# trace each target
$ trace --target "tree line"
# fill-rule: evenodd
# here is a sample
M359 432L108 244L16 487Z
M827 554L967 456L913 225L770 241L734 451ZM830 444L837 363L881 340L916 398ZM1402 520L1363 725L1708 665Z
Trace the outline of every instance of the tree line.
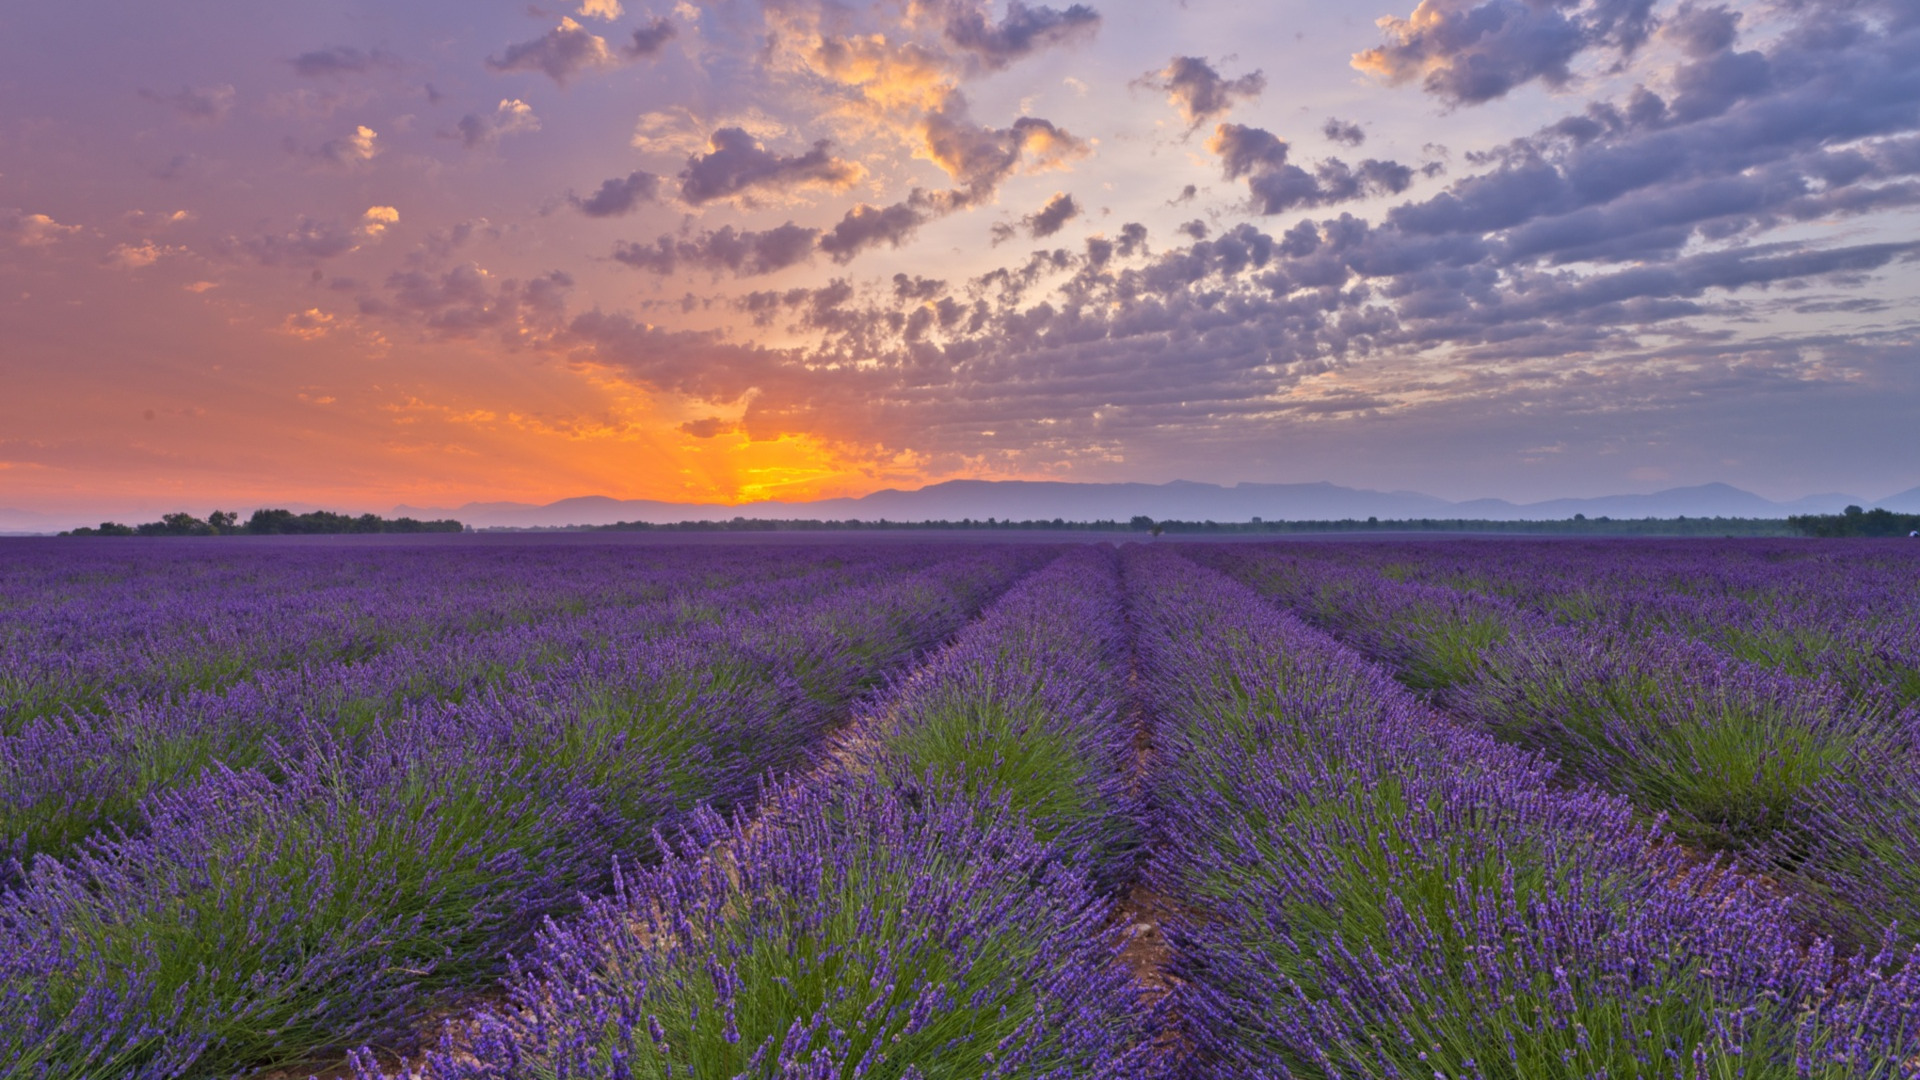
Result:
M62 536L188 536L452 533L463 532L463 523L453 520L422 521L408 517L388 519L370 513L356 516L319 510L299 515L287 509L262 509L254 511L243 524L236 513L215 510L203 520L185 512L167 513L160 520L131 526L107 520L96 527L82 527L58 534Z
M1815 537L1895 537L1920 535L1920 514L1900 514L1880 507L1869 511L1852 504L1836 515L1800 515L1787 518L1788 525L1800 534Z
M753 519L703 520L668 523L624 522L597 526L497 527L481 531L545 532L627 531L644 532L781 532L907 530L952 531L989 530L1146 533L1155 536L1166 534L1289 534L1387 532L1480 533L1509 534L1780 537L1795 535L1785 520L1762 518L1693 517L1626 519L1580 515L1560 520L1503 521L1474 519L1394 519L1264 520L1258 517L1246 522L1189 521L1137 515L1128 520L1106 519L1073 522L1061 518L1017 520L997 518L917 521L805 519Z

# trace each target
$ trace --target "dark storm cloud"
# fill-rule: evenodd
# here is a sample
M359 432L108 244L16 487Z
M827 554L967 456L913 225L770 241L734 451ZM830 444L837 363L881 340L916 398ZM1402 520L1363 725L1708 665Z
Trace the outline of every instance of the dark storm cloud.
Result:
M641 204L657 200L662 179L655 174L640 169L623 177L606 179L593 194L585 198L570 195L569 202L587 216L597 218L623 215L637 209Z
M667 43L677 37L677 27L668 19L660 16L646 26L633 30L629 44L623 47L623 53L631 58L646 58L656 56Z
M752 135L739 128L728 127L716 130L710 138L708 153L691 156L681 174L680 198L695 206L719 199L765 192L780 193L812 185L838 189L851 185L862 175L858 165L832 157L829 140L816 141L810 150L801 155L783 156L766 149Z
M1064 9L1029 5L1018 0L1010 0L1006 15L997 23L989 23L985 11L955 2L943 28L943 36L948 44L969 56L983 69L998 71L1036 51L1092 34L1100 24L1100 14L1086 4L1076 4Z
M1475 104L1501 97L1516 87L1537 79L1557 88L1571 79L1570 62L1583 51L1602 50L1623 58L1633 54L1654 29L1651 0L1495 0L1470 6L1423 0L1412 18L1382 20L1392 43L1357 54L1354 65L1397 83L1420 79L1425 90L1452 104Z
M339 77L364 74L379 69L397 66L398 58L378 49L369 51L347 46L333 46L300 54L289 61L296 74L312 78Z
M1361 198L1402 193L1412 184L1414 169L1394 162L1370 159L1351 166L1336 157L1319 162L1311 173L1288 162L1289 144L1263 129L1228 123L1219 125L1208 145L1221 159L1226 179L1246 179L1256 208L1263 214L1274 214L1296 209L1313 208Z
M561 85L582 72L611 65L616 62L605 41L570 18L564 18L559 26L539 38L509 46L498 59L490 57L484 62L490 70L501 73L539 70Z
M789 223L765 231L737 230L731 225L689 237L660 236L652 245L624 242L616 245L611 257L628 266L665 276L685 270L724 271L740 277L767 274L807 261L813 253L821 231Z
M1036 239L1049 237L1059 232L1067 222L1080 215L1081 208L1070 194L1056 192L1045 206L1036 212L1025 215L1015 224L996 224L992 230L995 245L1011 239L1023 229L1029 237Z
M1192 129L1196 129L1207 121L1225 113L1236 103L1258 97L1265 87L1264 74L1257 70L1230 80L1222 77L1203 57L1175 56L1164 69L1141 76L1134 84L1164 90Z

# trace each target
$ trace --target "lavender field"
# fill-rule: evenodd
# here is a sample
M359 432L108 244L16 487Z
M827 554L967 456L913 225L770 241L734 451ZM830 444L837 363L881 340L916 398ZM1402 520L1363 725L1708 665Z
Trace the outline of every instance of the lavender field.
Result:
M323 1077L390 1080L614 1078L1843 1078L1920 1078L1920 544L1864 541L1509 541L1076 544L905 539L727 543L456 536L421 538L7 541L0 549L0 1079Z

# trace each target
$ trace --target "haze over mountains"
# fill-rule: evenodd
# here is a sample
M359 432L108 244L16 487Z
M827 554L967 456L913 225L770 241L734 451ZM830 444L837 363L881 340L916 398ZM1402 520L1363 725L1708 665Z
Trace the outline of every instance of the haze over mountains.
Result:
M1920 514L1920 486L1875 501L1844 493L1820 494L1780 503L1726 484L1713 483L1656 492L1523 503L1494 498L1453 501L1411 491L1382 492L1324 483L1240 483L1232 487L1179 480L1161 484L956 480L907 491L887 489L864 496L813 501L699 504L584 496L541 505L516 502L474 502L456 507L395 506L385 514L426 519L454 518L475 527L529 528L602 525L625 521L661 524L692 520L785 519L924 521L929 520L1126 520L1136 516L1194 521L1391 519L1564 520L1578 513L1590 518L1711 517L1783 518L1795 514L1838 512L1849 504ZM132 522L157 518L164 510L79 513L38 512L0 507L0 533L48 533L110 519ZM317 507L291 501L277 504L299 512L326 508L361 513L363 507ZM168 507L202 513L206 507ZM235 505L243 516L253 507Z
M1841 493L1815 495L1780 503L1719 482L1646 494L1562 499L1522 504L1491 498L1455 502L1416 492L1379 492L1324 483L1215 485L1180 480L1162 484L954 480L910 491L887 489L861 497L799 502L761 502L737 505L675 503L587 496L539 506L521 503L472 503L454 508L395 507L394 513L421 518L453 517L478 527L525 527L609 524L622 521L661 523L706 519L941 520L1126 520L1134 516L1196 521L1303 520L1446 518L1493 520L1560 520L1574 516L1626 518L1693 516L1780 518L1795 514L1836 512L1850 504L1885 507L1900 512L1920 512L1920 487L1875 501Z

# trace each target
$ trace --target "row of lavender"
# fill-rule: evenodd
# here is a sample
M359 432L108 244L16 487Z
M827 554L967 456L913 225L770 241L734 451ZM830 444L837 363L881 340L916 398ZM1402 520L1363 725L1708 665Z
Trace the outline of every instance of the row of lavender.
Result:
M853 573L808 575L811 586L742 594L752 601L712 625L681 626L675 633L599 633L601 647L550 655L542 665L451 695L404 700L392 714L343 727L326 708L285 710L244 762L212 764L140 797L127 828L99 833L57 858L41 853L0 898L0 1077L215 1077L402 1029L450 995L488 985L543 920L604 887L617 861L651 858L654 834L703 804L725 808L751 795L762 772L800 765L859 693L918 651L957 629L979 606L1046 556L1035 548L950 549L901 574L888 557L837 552ZM794 560L766 560L772 573ZM575 644L578 628L554 640Z
M1896 1077L1920 1073L1920 968L1884 954L1840 961L1825 941L1802 947L1785 905L1747 878L1685 853L1616 798L1554 785L1551 765L1429 711L1379 669L1240 586L1162 549L1135 552L1128 565L1143 675L1158 724L1155 799L1159 831L1149 879L1188 913L1175 925L1176 971L1187 983L1176 1001L1200 1077Z
M805 604L855 583L911 573L939 561L943 552L895 549L832 549L801 558L775 552L735 550L725 562L694 548L678 570L642 563L629 577L604 550L583 553L608 578L598 606L574 613L568 605L549 605L549 617L492 631L396 644L368 656L254 670L238 682L216 689L161 685L115 692L84 711L70 704L61 713L31 716L0 734L0 885L14 878L5 857L24 863L41 853L60 854L96 830L131 827L141 799L193 778L215 763L233 769L260 767L274 754L297 753L318 741L349 740L420 708L496 695L527 696L586 657L622 654L659 639L686 634L713 636L717 624L747 612L763 612L761 623L775 626L782 608ZM501 583L504 592L531 593L569 578L582 553L564 549L530 560L524 551L496 572L521 568ZM453 575L431 562L422 567L426 584ZM362 599L378 613L388 601L376 593ZM438 562L457 563L462 556L442 548ZM281 629L282 641L298 640L301 629ZM156 651L183 647L172 640Z
M128 550L124 545L10 540L5 577L0 578L0 733L15 731L31 718L69 712L110 713L138 702L222 688L274 671L361 660L410 645L422 650L508 629L546 626L562 616L616 611L637 606L704 605L712 594L752 582L768 583L802 563L801 572L828 571L880 559L899 565L927 565L927 554L906 548L824 551L796 560L791 551L582 545L564 546L440 539L355 547L295 540L165 542Z
M1567 624L1605 623L1636 632L1669 632L1695 637L1730 655L1791 674L1831 678L1864 697L1892 696L1900 702L1920 701L1920 564L1910 543L1895 541L1832 545L1799 541L1518 543L1490 542L1314 546L1316 556L1379 569L1397 578L1503 597Z
M614 895L542 933L536 952L515 970L508 1002L448 1025L440 1048L406 1076L453 1080L553 1077L1137 1077L1151 1074L1151 1020L1117 958L1111 889L1130 867L1140 828L1128 779L1133 739L1125 703L1127 641L1114 556L1104 549L1080 549L1023 582L941 653L901 682L845 739L830 765L786 786L753 817L700 816L660 867L624 880ZM356 1062L363 1079L382 1077L379 1055L367 1051Z
M1920 928L1920 716L1896 695L1868 692L1825 674L1797 675L1729 655L1691 636L1597 619L1567 625L1504 598L1437 585L1394 580L1365 564L1382 556L1300 547L1208 551L1202 558L1288 605L1389 667L1455 715L1516 744L1542 751L1571 776L1624 795L1647 814L1665 815L1682 838L1696 845L1735 852L1748 867L1792 884L1807 920L1865 944L1877 940L1891 923L1910 941ZM1457 572L1464 554L1428 550L1438 572ZM1391 563L1402 577L1419 568L1403 549Z
M900 686L833 768L784 790L756 819L703 818L663 866L547 934L513 980L510 1004L456 1022L414 1077L453 1080L589 1077L955 1076L1484 1077L1608 1076L1909 1077L1920 1073L1920 969L1888 953L1839 960L1824 940L1806 944L1785 903L1749 879L1684 851L1619 799L1556 786L1551 765L1431 713L1382 671L1236 585L1169 552L1131 549L1125 567L1144 701L1155 721L1150 821L1125 780L1132 751L1118 691L1125 644L1109 567L1073 556L1015 590L962 640ZM1177 991L1165 1009L1141 1007L1114 965L1110 895L1143 835L1153 842L1147 878L1174 905ZM371 1054L358 1063L363 1080L383 1075Z
M1677 847L1618 799L1558 788L1550 765L1433 714L1378 669L1234 583L1164 550L1129 549L1124 558L1139 700L1156 719L1146 799L1128 779L1138 760L1124 705L1129 636L1112 555L1085 549L1026 579L928 664L899 680L825 764L782 788L751 818L685 809L708 793L739 804L764 749L765 768L805 764L803 720L844 659L845 633L927 608L856 590L827 627L784 668L735 666L736 654L694 649L673 676L739 675L693 686L638 725L613 722L593 694L435 703L344 739L322 739L262 772L222 774L145 801L138 855L89 878L118 848L97 844L61 893L32 884L0 898L0 934L64 918L48 931L0 939L0 1048L19 1062L0 1076L208 1076L346 1041L396 1033L446 990L485 984L509 950L623 853L649 857L645 839L592 848L601 830L684 824L657 869L630 871L584 912L547 925L510 977L508 1002L457 1021L419 1071L438 1080L655 1076L1920 1076L1920 975L1888 953L1839 961L1824 941L1807 945L1784 899ZM1442 626L1426 646L1392 653L1397 631L1353 619L1354 641L1423 671L1472 671L1485 611L1324 563L1283 572L1246 553L1206 555L1328 616L1372 588L1407 626ZM1178 910L1171 1008L1145 1008L1116 958L1115 903L1147 843L1149 880ZM460 827L513 830L541 800L574 813L651 784L652 800L504 844ZM1007 552L936 565L918 581L1009 580L1036 556ZM273 833L274 871L247 876L261 850L192 821L237 810ZM73 972L148 971L145 1012ZM352 1006L275 1014L314 990L353 998ZM215 961L255 965L234 1006ZM354 861L356 837L396 828L406 836ZM364 888L314 900L342 866ZM773 676L790 696L770 706L750 692ZM262 940L280 943L277 969L245 953ZM132 931L97 932L132 911L145 920ZM464 844L488 858L462 865L443 851ZM370 1050L357 1065L370 1078L389 1060ZM171 985L157 976L184 963L203 965ZM408 891L422 865L441 876ZM715 686L736 696L700 709ZM376 943L345 961L344 942Z

